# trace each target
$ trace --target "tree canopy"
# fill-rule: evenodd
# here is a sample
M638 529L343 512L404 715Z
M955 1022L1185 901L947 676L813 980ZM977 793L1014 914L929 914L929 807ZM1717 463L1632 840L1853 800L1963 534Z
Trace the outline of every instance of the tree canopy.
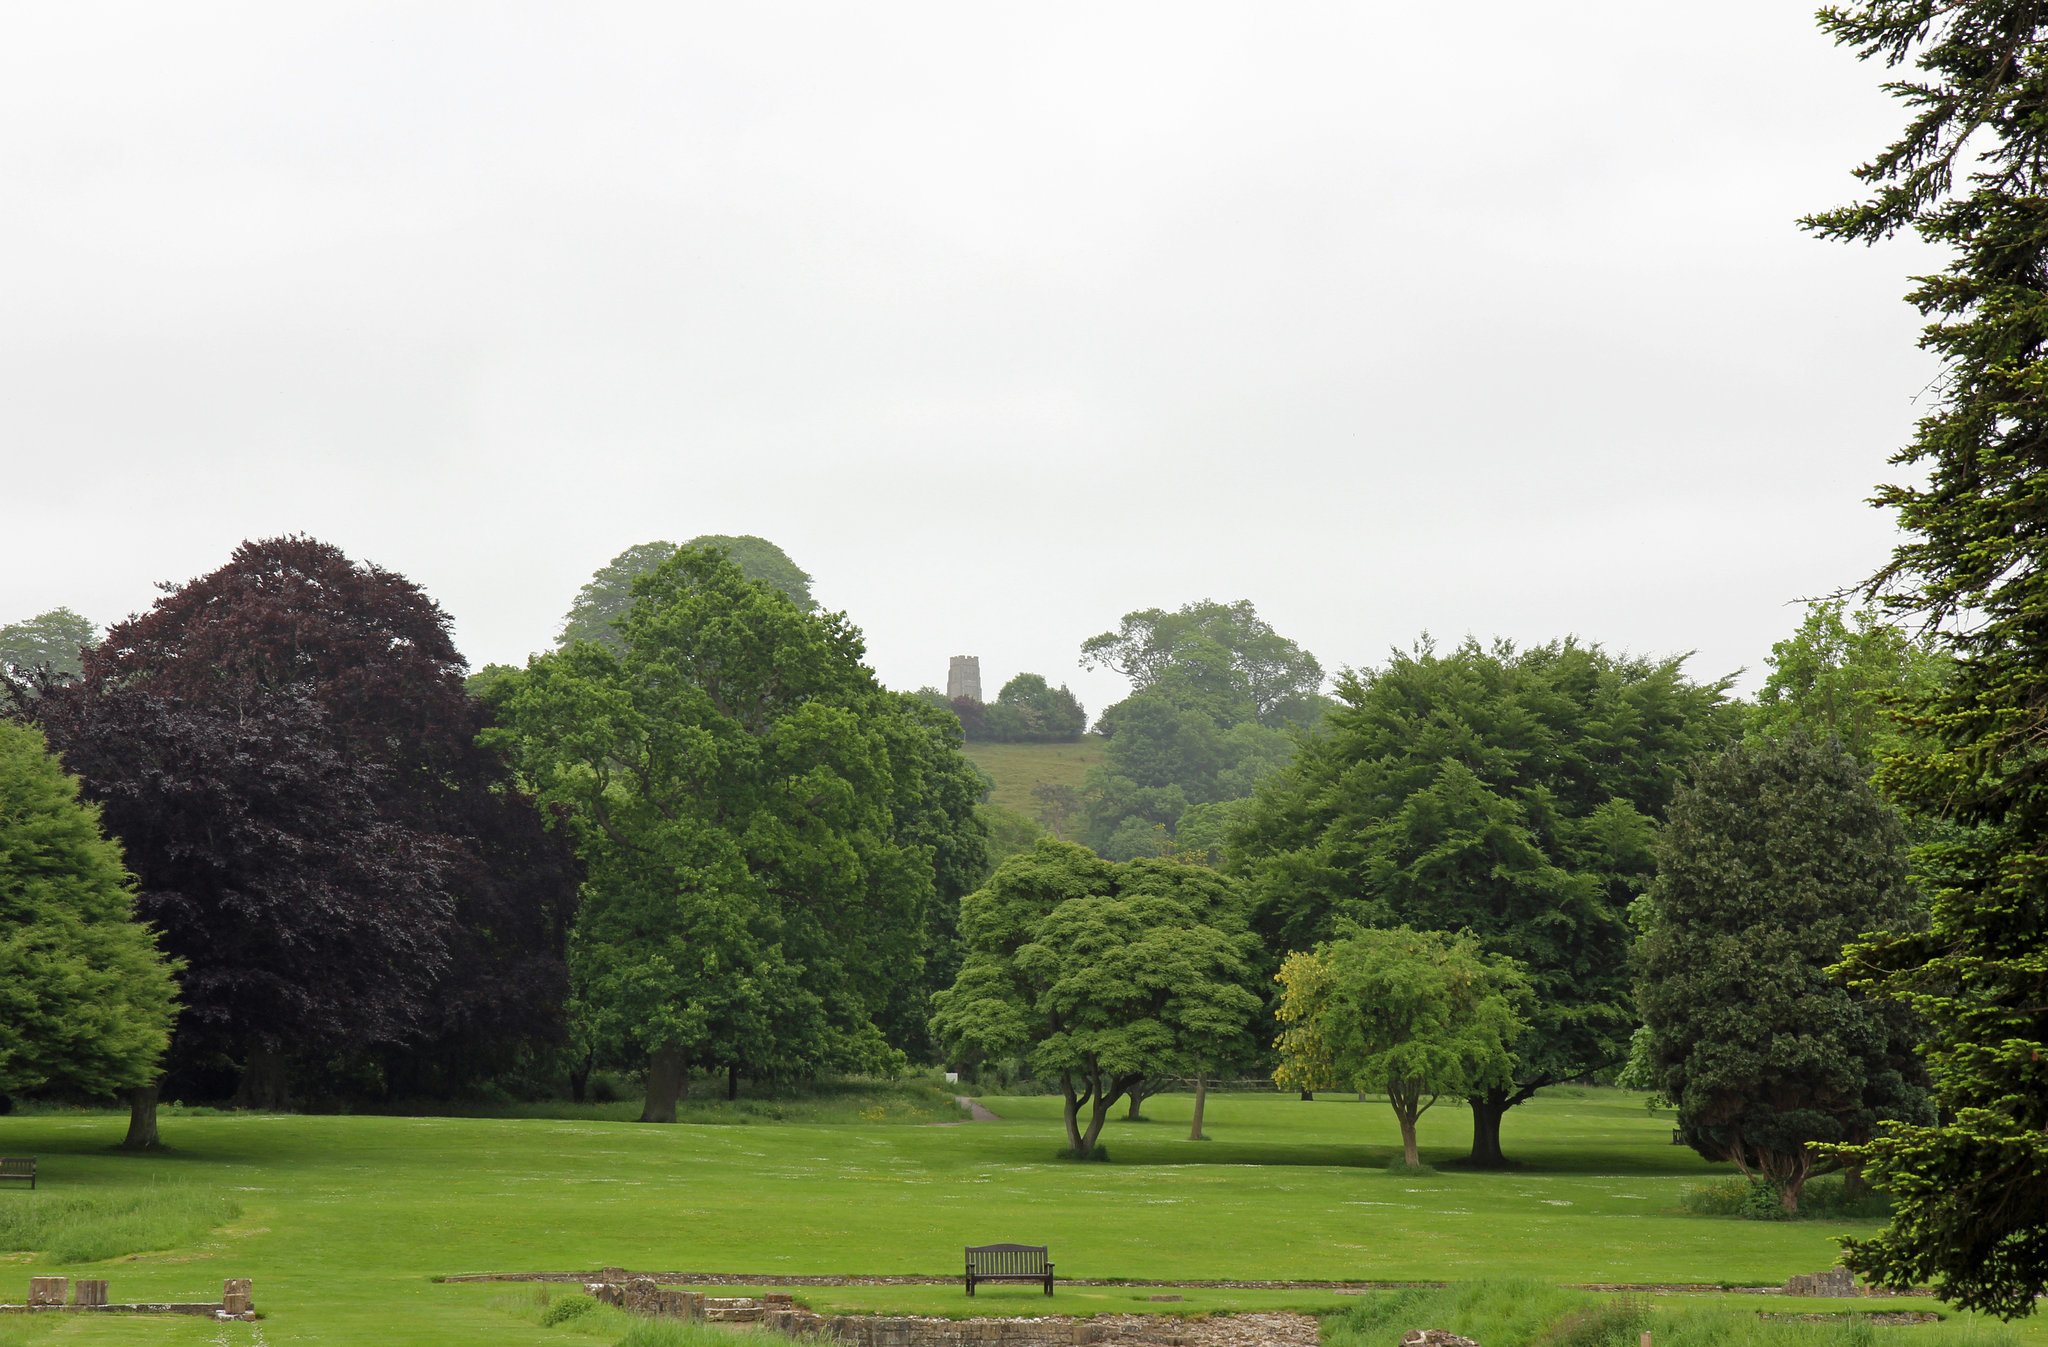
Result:
M1126 613L1116 630L1090 637L1081 646L1084 668L1109 668L1129 678L1138 694L1155 688L1171 693L1175 703L1201 710L1223 725L1249 720L1275 728L1290 724L1312 724L1320 714L1323 671L1315 657L1277 633L1246 600L1228 604L1206 600L1172 611L1156 608Z
M1235 1056L1260 1003L1250 989L1249 937L1242 924L1242 898L1231 881L1213 870L1150 859L1115 865L1076 845L1045 838L1031 852L1008 859L961 907L962 967L954 986L934 996L934 1030L958 1060L1026 1053L1034 1070L1061 1083L1068 1148L1077 1159L1091 1157L1111 1106L1136 1084L1161 1073L1193 1074Z
M1443 654L1428 646L1338 680L1339 706L1320 735L1303 742L1290 766L1268 778L1231 827L1228 866L1247 880L1255 900L1254 924L1269 951L1300 951L1340 935L1345 925L1471 931L1488 954L1509 956L1526 971L1534 996L1511 1085L1473 1096L1475 1163L1499 1163L1500 1115L1542 1086L1587 1074L1623 1060L1634 1019L1630 993L1626 909L1653 873L1653 832L1686 763L1702 749L1732 737L1738 723L1722 683L1696 684L1683 676L1682 661L1627 658L1565 640L1523 650L1468 642Z
M466 693L446 614L404 576L354 562L329 544L294 536L242 544L222 568L166 592L147 613L118 624L86 656L79 678L20 702L102 808L139 878L139 911L163 929L167 947L186 963L172 1067L194 1073L239 1064L245 1103L282 1102L288 1066L315 1071L345 1053L441 1050L437 1074L488 1069L493 1057L556 1035L566 978L559 946L575 879L526 799L508 788L502 763L475 743L481 710Z
M96 629L90 621L67 607L60 607L20 622L0 626L0 674L26 680L36 669L45 669L57 675L76 675L80 670L83 651L94 643Z
M174 967L159 953L152 930L134 918L133 883L116 845L101 833L97 808L80 800L77 780L65 774L35 728L0 721L0 1093L53 1087L106 1096L144 1085L155 1078L174 1014Z
M677 545L663 540L634 544L598 570L580 590L565 618L556 644L562 649L579 640L594 641L618 650L622 644L617 628L634 601L634 582L649 575L679 550ZM703 535L684 543L681 547L722 549L746 577L764 582L784 593L800 610L809 611L817 607L810 591L811 576L800 568L773 542L751 535Z
M1362 930L1287 957L1276 979L1283 989L1275 1014L1282 1027L1276 1084L1310 1091L1342 1084L1356 1090L1385 1092L1400 1129L1406 1166L1420 1167L1416 1128L1419 1117L1444 1094L1471 1096L1510 1086L1514 1063L1511 1047L1525 1027L1516 1005L1527 997L1527 983L1510 959L1484 954L1470 935L1400 929Z
M589 875L570 953L578 994L597 1036L647 1055L650 1073L643 1118L671 1122L686 1069L707 1064L764 1074L887 1066L893 1055L880 1028L898 984L915 983L929 949L927 918L939 883L956 891L980 876L982 835L971 811L980 778L959 762L950 727L929 718L913 700L883 691L863 663L860 635L839 616L803 611L776 587L749 579L724 551L683 548L635 582L618 648L579 640L498 681L491 693L504 725L486 736L513 756L543 799L565 811Z
M1807 1178L1839 1166L1836 1144L1868 1142L1880 1123L1932 1121L1922 1074L1911 1048L1913 1024L1903 1008L1857 994L1829 977L1828 970L1860 931L1910 925L1916 904L1906 879L1905 830L1869 783L1866 770L1838 743L1795 731L1781 740L1741 743L1700 766L1672 803L1658 846L1658 875L1642 905L1645 932L1638 955L1638 1001L1650 1035L1648 1055L1654 1086L1677 1105L1680 1136L1708 1160L1727 1160L1776 1187L1787 1211L1796 1210Z
M1963 0L1937 5L1857 0L1821 10L1823 30L1861 58L1914 69L1886 85L1905 105L1900 137L1856 171L1869 195L1806 222L1823 237L1872 243L1909 229L1948 254L1944 268L1919 279L1908 297L1929 320L1920 341L1942 364L1912 441L1893 457L1912 473L1877 494L1905 535L1869 586L1890 611L1932 626L1954 666L1944 685L1914 699L1909 725L1917 742L1885 765L1881 784L1906 809L1956 825L1919 851L1931 916L1927 928L1872 936L1844 956L1854 986L1911 1003L1929 1025L1922 1046L1943 1116L1933 1125L1892 1127L1862 1150L1862 1163L1894 1200L1892 1223L1874 1237L1849 1241L1844 1261L1876 1284L1931 1283L1949 1303L2011 1317L2032 1313L2048 1284L2048 1097L2040 1065L2048 1049L2048 788L2038 750L2048 717L2048 538L2039 526L2048 406L2042 395L2048 335L2048 219L2039 207L2048 190L2048 62L2048 13L2023 0Z
M1898 714L1908 701L1938 689L1948 678L1951 661L1928 635L1912 635L1870 608L1850 613L1844 600L1827 600L1811 603L1797 632L1774 645L1750 720L1751 734L1777 738L1799 729L1820 739L1835 736L1852 755L1873 770L1881 760L1907 747L1907 732Z

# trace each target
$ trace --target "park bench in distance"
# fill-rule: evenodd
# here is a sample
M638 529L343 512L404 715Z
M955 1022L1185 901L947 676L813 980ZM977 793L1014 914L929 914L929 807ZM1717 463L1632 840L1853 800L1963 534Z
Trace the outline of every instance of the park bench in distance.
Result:
M1047 1257L1049 1247L1014 1244L995 1244L984 1246L968 1246L965 1250L966 1267L965 1276L966 1294L973 1296L978 1282L1041 1282L1046 1296L1053 1295L1053 1264Z
M32 1190L36 1187L37 1159L32 1157L22 1158L14 1158L0 1157L0 1180L17 1180L27 1182Z

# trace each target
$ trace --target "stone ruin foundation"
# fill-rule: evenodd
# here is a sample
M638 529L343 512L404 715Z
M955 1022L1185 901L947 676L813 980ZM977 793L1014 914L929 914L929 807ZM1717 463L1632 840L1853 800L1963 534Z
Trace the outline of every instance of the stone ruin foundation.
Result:
M26 1304L0 1304L0 1314L58 1313L184 1314L227 1320L255 1321L251 1278L233 1278L224 1280L221 1300L208 1302L151 1302L111 1303L108 1280L83 1278L75 1280L61 1276L31 1276Z
M598 1300L636 1314L754 1325L803 1339L822 1339L849 1347L1067 1347L1103 1343L1134 1347L1316 1347L1318 1324L1313 1316L1285 1312L1219 1315L1194 1323L1171 1315L1098 1315L1084 1320L1061 1316L961 1319L916 1316L828 1315L798 1308L789 1294L766 1292L753 1296L717 1297L704 1292L662 1287L646 1277L627 1277L618 1269L607 1269L584 1289Z

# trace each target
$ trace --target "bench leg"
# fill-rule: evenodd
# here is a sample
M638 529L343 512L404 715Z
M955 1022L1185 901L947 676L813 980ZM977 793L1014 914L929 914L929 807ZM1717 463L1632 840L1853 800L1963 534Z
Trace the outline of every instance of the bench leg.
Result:
M1054 1294L1053 1287L1053 1279L1050 1273L1045 1277L1044 1290L1045 1295L1049 1297Z

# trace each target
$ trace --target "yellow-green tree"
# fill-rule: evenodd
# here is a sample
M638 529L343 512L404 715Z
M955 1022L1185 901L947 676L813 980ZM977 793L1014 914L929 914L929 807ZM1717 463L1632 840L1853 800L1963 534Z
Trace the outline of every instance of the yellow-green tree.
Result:
M1406 1165L1420 1167L1416 1130L1419 1117L1444 1094L1472 1095L1510 1080L1515 1064L1510 1047L1526 1027L1519 1008L1529 999L1529 984L1513 960L1485 954L1471 935L1399 929L1363 930L1288 958L1279 977L1284 990L1277 1016L1285 1027L1276 1045L1284 1058L1275 1080L1307 1089L1337 1085L1385 1094L1400 1127Z

